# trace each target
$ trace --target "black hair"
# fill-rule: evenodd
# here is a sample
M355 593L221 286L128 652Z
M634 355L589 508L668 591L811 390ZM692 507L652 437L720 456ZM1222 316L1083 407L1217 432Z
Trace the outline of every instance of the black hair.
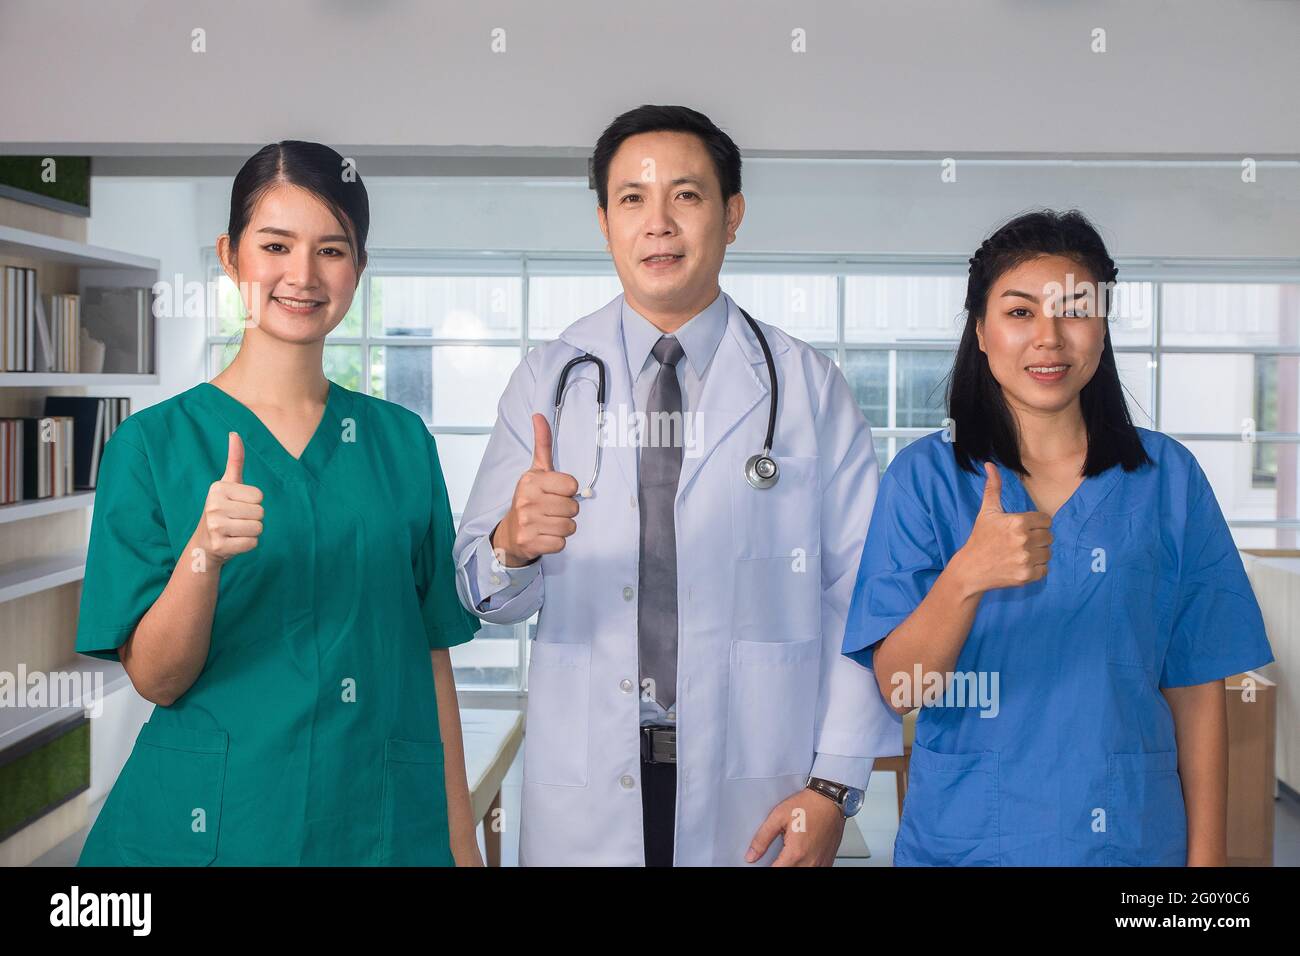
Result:
M1098 288L1097 307L1106 327L1102 353L1096 372L1080 392L1081 411L1087 434L1087 451L1083 474L1091 478L1119 462L1127 472L1151 462L1126 405L1111 341L1109 319L1113 287L1119 273L1097 230L1080 211L1041 210L1018 215L992 233L969 260L969 275L965 302L966 322L949 380L948 413L954 424L953 448L959 466L980 475L983 462L994 458L1019 474L1028 475L1021 459L1017 424L977 339L976 326L985 319L988 294L999 277L1022 263L1043 256L1061 256L1072 260L1090 273Z
M368 196L363 181L352 164L330 147L312 142L288 140L265 146L245 162L234 179L227 232L232 252L236 249L258 201L269 188L281 184L297 186L311 193L328 207L350 236L354 263L359 267L364 256L369 224Z
M724 202L741 191L741 153L731 138L702 113L688 107L673 105L643 105L618 116L607 126L597 141L591 159L591 178L601 209L607 209L609 168L614 155L625 140L638 134L654 132L682 132L697 136L709 152L720 186Z

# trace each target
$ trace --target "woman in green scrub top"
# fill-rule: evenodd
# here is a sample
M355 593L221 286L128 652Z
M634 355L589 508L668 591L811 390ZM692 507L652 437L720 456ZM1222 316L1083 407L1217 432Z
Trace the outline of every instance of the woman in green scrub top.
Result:
M449 647L469 640L479 625L458 604L451 553L453 519L434 441L419 417L394 404L350 391L326 379L321 368L325 337L347 313L364 266L369 204L364 186L334 149L293 141L267 146L248 161L234 180L228 233L218 240L218 254L250 313L239 354L220 376L127 418L107 445L99 474L76 650L121 661L135 687L155 707L87 839L80 865L481 865L471 814Z

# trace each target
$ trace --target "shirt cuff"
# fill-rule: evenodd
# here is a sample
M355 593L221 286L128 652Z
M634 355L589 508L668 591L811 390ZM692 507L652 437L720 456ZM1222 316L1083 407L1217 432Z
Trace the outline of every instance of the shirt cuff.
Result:
M816 753L810 775L860 790L866 791L872 762L869 758L853 757L832 754Z
M466 565L467 579L473 591L471 597L477 609L482 612L495 610L525 590L540 573L540 559L518 568L509 568L498 562L491 548L491 534L480 537Z

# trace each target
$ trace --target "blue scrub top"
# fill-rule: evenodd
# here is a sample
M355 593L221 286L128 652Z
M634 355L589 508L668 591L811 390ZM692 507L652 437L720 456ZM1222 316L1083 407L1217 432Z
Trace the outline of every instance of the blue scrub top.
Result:
M1228 527L1201 467L1184 445L1155 431L1137 429L1152 464L1127 473L1118 465L1084 481L1054 517L1052 553L1046 578L1028 585L985 592L957 662L951 696L919 711L911 757L909 785L895 848L896 865L1185 865L1186 817L1178 773L1174 722L1161 688L1203 684L1264 665L1273 660L1261 614ZM899 453L882 478L855 585L844 641L844 653L870 668L874 646L912 613L953 555L968 539L982 501L985 476L960 469L942 431L918 440ZM1005 512L1038 511L1016 473L999 464Z

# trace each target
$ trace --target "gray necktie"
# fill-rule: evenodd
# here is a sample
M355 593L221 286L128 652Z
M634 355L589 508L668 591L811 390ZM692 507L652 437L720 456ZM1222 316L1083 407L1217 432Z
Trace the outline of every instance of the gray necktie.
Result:
M675 367L685 353L676 338L662 336L651 351L660 364L647 401L645 434L639 456L639 490L640 546L638 620L639 669L643 694L647 677L653 681L653 696L666 711L675 701L678 639L677 566L674 515L674 502L683 458L682 394ZM666 415L673 415L672 424L668 425Z

